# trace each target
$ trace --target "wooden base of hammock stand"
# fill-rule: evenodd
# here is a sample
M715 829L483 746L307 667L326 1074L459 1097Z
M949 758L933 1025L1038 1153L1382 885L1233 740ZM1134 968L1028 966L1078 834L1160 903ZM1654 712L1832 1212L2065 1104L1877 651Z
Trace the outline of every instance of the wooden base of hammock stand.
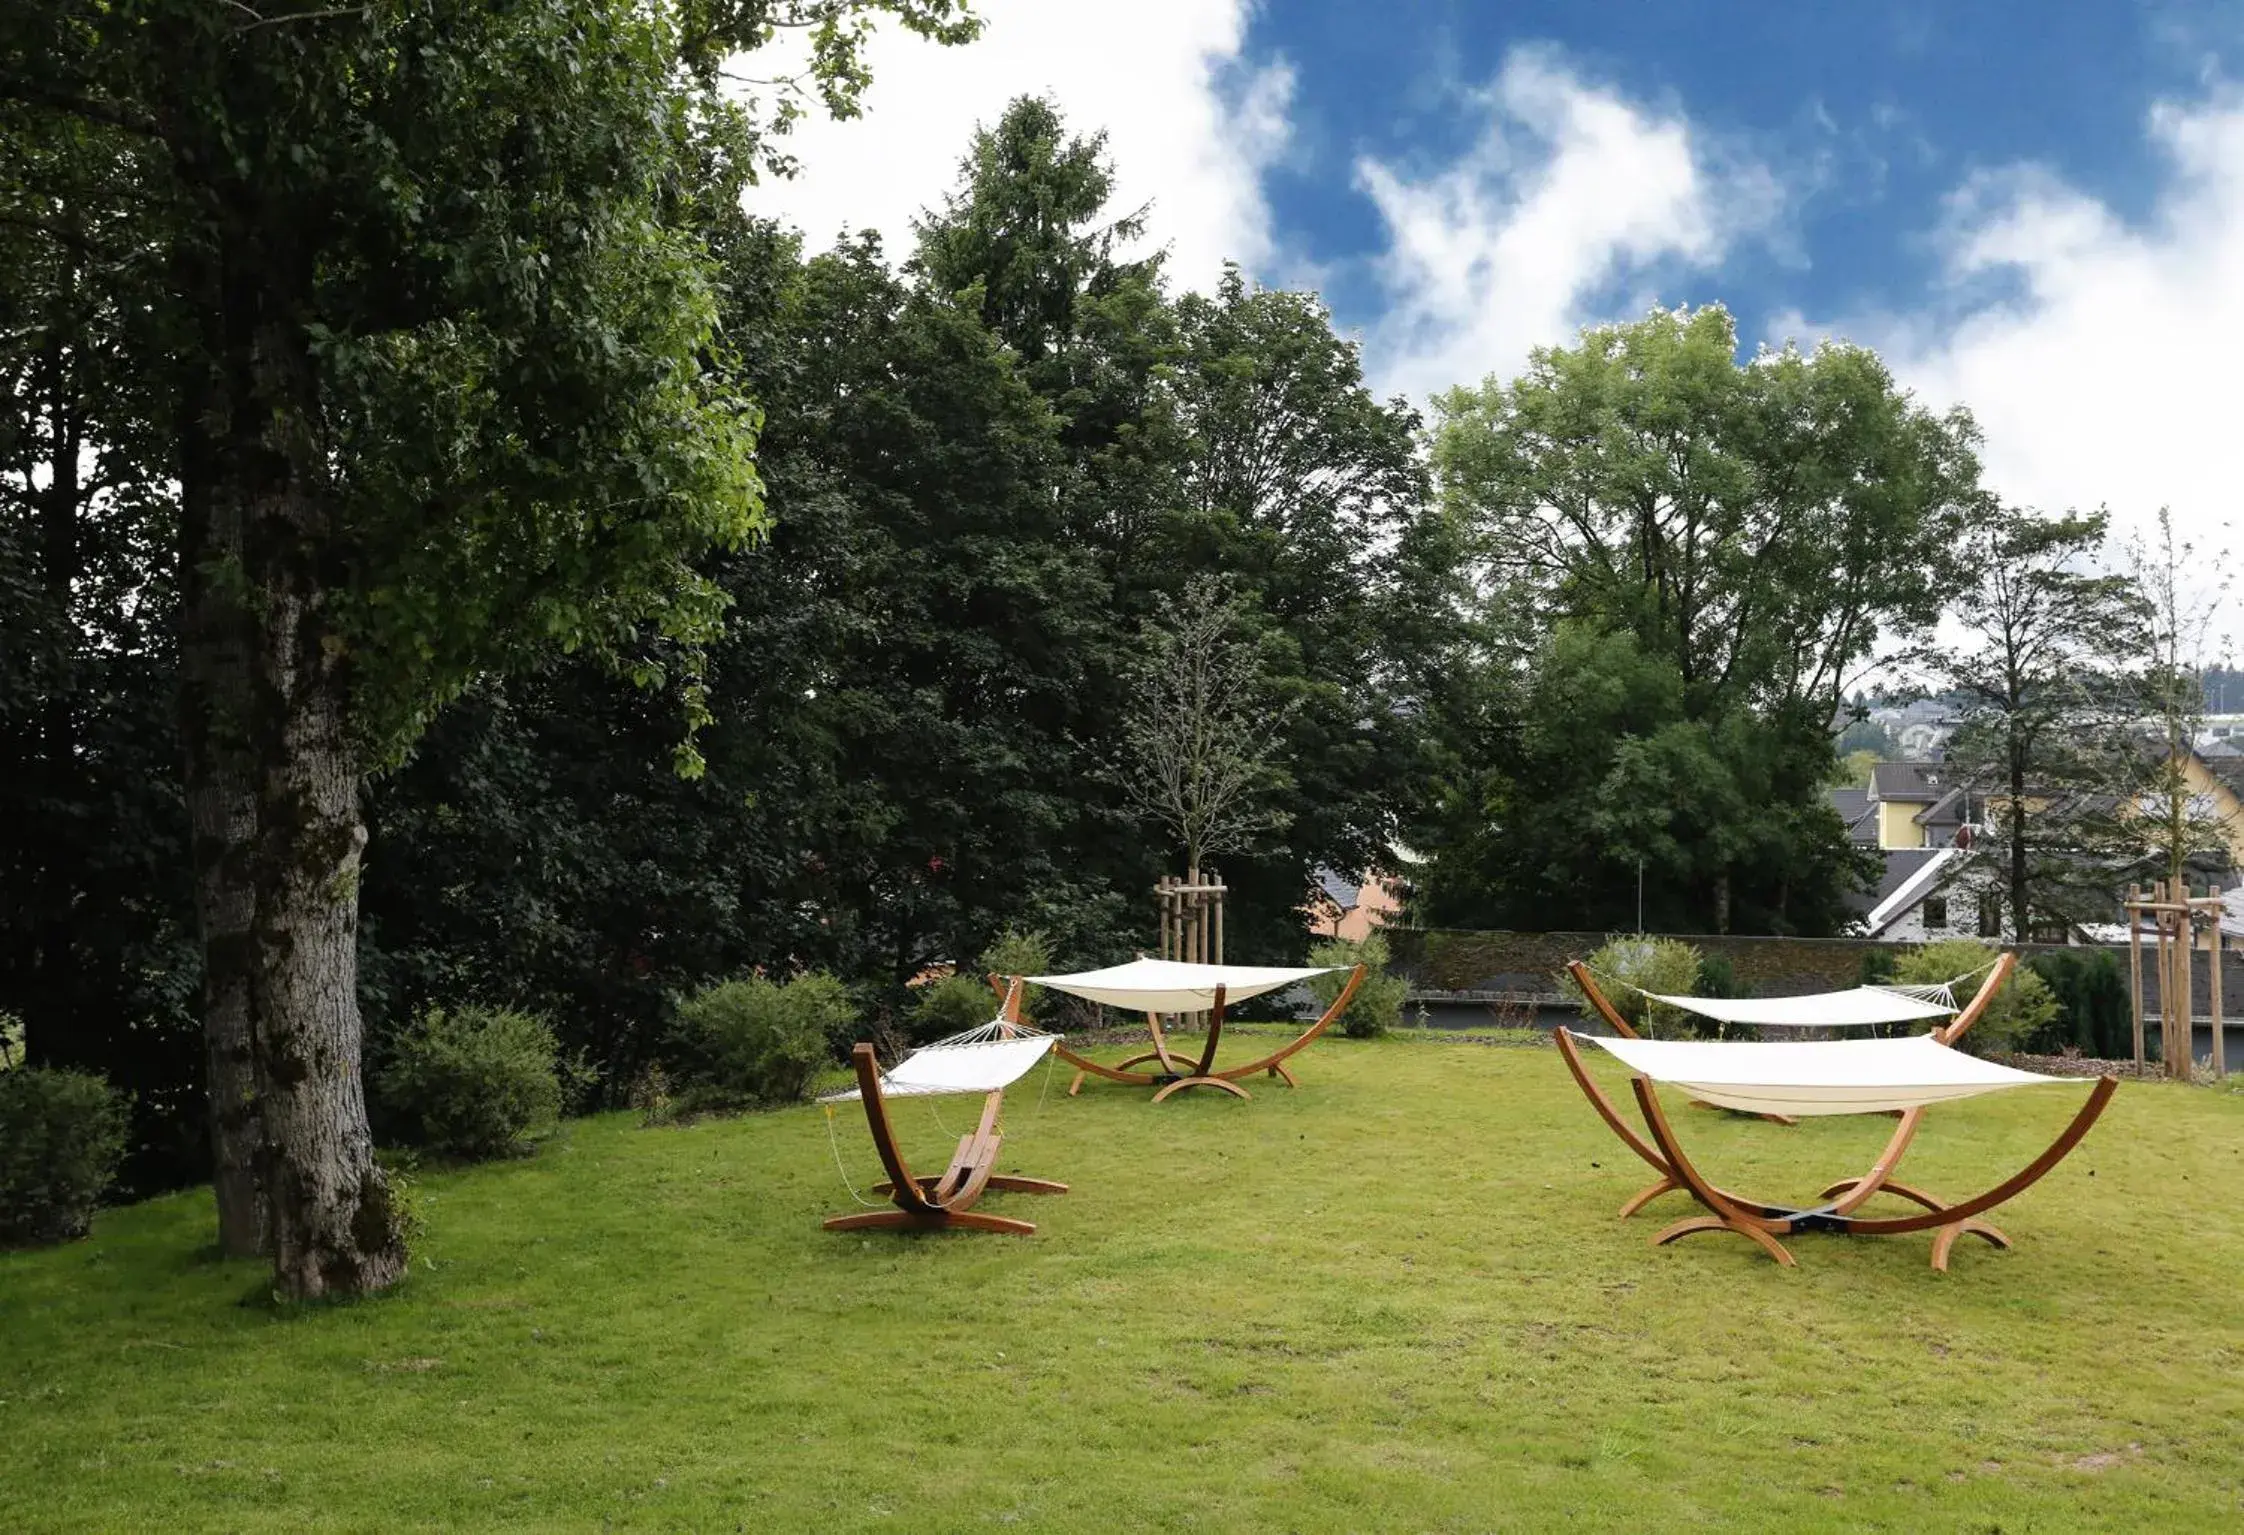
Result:
M876 1053L872 1045L861 1043L853 1048L852 1060L869 1129L888 1177L873 1188L888 1195L897 1208L846 1214L824 1220L824 1229L834 1231L875 1229L974 1230L1026 1235L1037 1229L1032 1222L977 1212L972 1207L990 1190L1063 1195L1069 1188L1065 1183L995 1173L995 1163L1004 1140L996 1125L1003 1098L1002 1090L988 1092L975 1131L963 1137L949 1165L941 1175L915 1176L905 1161L887 1112Z
M1623 1119L1583 1064L1573 1033L1562 1026L1555 1031L1554 1040L1569 1072L1600 1118L1621 1141L1660 1176L1654 1182L1630 1198L1617 1213L1621 1219L1629 1218L1655 1199L1668 1192L1685 1190L1688 1186L1666 1157L1640 1136ZM1771 1208L1726 1192L1721 1196L1735 1206L1762 1213L1770 1213Z
M1979 1196L1950 1205L1918 1189L1893 1182L1889 1174L1920 1122L1922 1109L1908 1109L1878 1163L1863 1177L1831 1185L1823 1194L1840 1196L1831 1203L1807 1209L1742 1202L1707 1183L1682 1152L1649 1078L1636 1076L1631 1083L1654 1146L1675 1180L1711 1214L1681 1220L1653 1235L1652 1245L1664 1245L1701 1232L1726 1231L1747 1237L1785 1267L1796 1263L1777 1236L1816 1232L1856 1235L1897 1235L1929 1230L1936 1232L1930 1260L1935 1271L1947 1272L1955 1243L1964 1235L1975 1235L2002 1249L2012 1245L2005 1232L1975 1217L2011 1199L2036 1182L2076 1146L2100 1116L2118 1086L2116 1077L2102 1077L2064 1131L2034 1160L2010 1178ZM1924 1214L1900 1217L1862 1217L1852 1213L1875 1192L1887 1192L1925 1206Z
M1075 1097L1090 1075L1133 1086L1156 1088L1152 1101L1159 1102L1190 1088L1212 1088L1245 1100L1252 1096L1238 1083L1260 1072L1292 1088L1299 1084L1283 1063L1317 1039L1346 1009L1365 977L1365 967L1357 964L1335 1000L1312 1025L1279 1050L1242 1065L1219 1068L1214 1065L1225 1019L1224 987L1215 987L1207 1034L1196 1062L1174 1049L1157 1013L1146 1013L1154 1049L1112 1066L1086 1058L1061 1044L1054 1047L1055 1054L1077 1069L1067 1092ZM992 985L1004 990L1000 978L992 976Z

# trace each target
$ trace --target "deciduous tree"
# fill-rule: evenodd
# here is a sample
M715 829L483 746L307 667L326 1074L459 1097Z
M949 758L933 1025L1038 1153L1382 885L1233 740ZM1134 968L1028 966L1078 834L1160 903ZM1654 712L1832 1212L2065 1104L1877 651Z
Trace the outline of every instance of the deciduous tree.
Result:
M2036 919L2101 920L2109 910L2119 809L2127 800L2138 762L2129 662L2148 614L2132 581L2097 569L2108 528L2103 512L2046 517L1990 500L1969 519L1956 550L1958 576L1950 607L1963 641L1926 646L1917 653L1933 690L1962 701L1960 727L1946 749L1952 780L1976 797L1978 813L1990 816L2000 840L1990 853L2001 865L2012 934L2022 940L2034 934Z
M1583 920L1613 904L1607 884L1637 859L1685 878L1686 919L1722 931L1739 922L1808 931L1835 918L1815 886L1850 867L1843 830L1822 805L1831 727L1850 679L1881 638L1927 626L1940 611L1948 546L1976 492L1975 432L1964 415L1935 416L1917 405L1866 349L1832 342L1807 355L1789 347L1741 363L1730 315L1712 307L1586 331L1575 347L1538 349L1523 377L1453 391L1441 399L1432 457L1449 513L1475 535L1486 600L1571 624L1578 657L1607 656L1596 673L1648 679L1617 694L1644 705L1568 777L1539 784L1536 794L1483 788L1451 799L1453 810L1495 794L1509 805L1512 836L1534 816L1579 823L1608 865L1577 887L1589 905L1544 909L1543 921ZM1496 892L1488 878L1446 870L1431 883ZM1496 832L1450 826L1451 847L1487 846ZM1522 743L1538 731L1535 679ZM1552 648L1542 664L1565 670L1567 658ZM1560 704L1556 732L1573 734Z
M163 256L164 295L137 370L165 390L180 530L182 714L202 932L222 1233L234 1251L268 1240L280 1289L299 1297L379 1288L402 1272L403 1249L365 1128L355 963L361 784L474 679L565 649L615 652L645 622L691 645L713 636L722 598L689 563L712 542L740 542L761 527L751 407L718 387L702 364L715 310L692 213L697 199L734 199L758 149L753 121L714 89L718 55L765 41L775 20L815 12L819 65L847 93L855 76L853 5L577 3L497 8L455 0L361 7L63 2L10 12L0 35L0 101L27 132L69 121L150 167L129 208ZM116 178L65 174L36 190L61 206L98 205ZM930 22L950 16L948 0L882 6Z

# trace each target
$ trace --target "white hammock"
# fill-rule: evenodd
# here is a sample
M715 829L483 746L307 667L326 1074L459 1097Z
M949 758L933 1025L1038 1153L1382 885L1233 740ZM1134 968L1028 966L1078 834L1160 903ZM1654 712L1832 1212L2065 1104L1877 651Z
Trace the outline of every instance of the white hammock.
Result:
M896 1097L954 1094L983 1094L1006 1087L1030 1071L1062 1037L998 1019L974 1029L919 1048L881 1076L882 1093ZM820 1102L857 1101L861 1090L854 1087L822 1096Z
M1746 1112L1796 1116L1865 1113L1907 1109L2015 1087L2077 1080L2029 1073L1965 1054L1924 1035L1903 1038L1784 1043L1632 1040L1582 1035L1642 1075L1680 1088L1701 1101Z
M1226 1005L1345 967L1290 968L1202 964L1141 958L1128 963L1088 972L1027 978L1031 983L1127 1010L1161 1013L1185 1013L1212 1009L1216 987L1224 988Z
M1958 1011L1947 986L1912 988L1866 986L1847 990L1778 998L1717 998L1645 993L1650 999L1725 1023L1774 1027L1837 1028L1913 1022L1943 1017Z

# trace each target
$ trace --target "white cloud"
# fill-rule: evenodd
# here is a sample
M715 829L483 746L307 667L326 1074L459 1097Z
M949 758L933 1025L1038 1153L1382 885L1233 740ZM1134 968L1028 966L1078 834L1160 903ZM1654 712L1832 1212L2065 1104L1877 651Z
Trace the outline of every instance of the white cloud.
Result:
M2149 115L2147 131L2171 167L2149 216L2136 226L2043 167L2021 166L1973 177L1952 196L1940 240L1943 285L1920 314L1878 314L1813 329L1841 331L1880 350L1899 379L1935 408L1966 403L1983 427L1988 482L2010 500L2051 510L2108 504L2120 531L2141 532L2164 504L2202 553L2237 547L2228 530L2244 497L2234 451L2240 420L2232 370L2244 349L2244 94L2221 89L2191 105L2162 104ZM2231 646L2244 640L2244 615L2231 611L2221 626Z
M964 47L942 50L892 26L876 34L867 51L872 77L862 117L837 123L814 115L789 136L803 173L792 182L771 182L751 193L749 208L802 227L814 248L825 248L843 228L878 229L894 253L909 249L911 219L951 190L974 127L995 120L1010 99L1025 94L1050 95L1079 133L1106 129L1118 176L1113 208L1118 215L1152 202L1149 239L1170 245L1172 278L1187 286L1209 286L1228 257L1256 271L1271 262L1275 246L1259 178L1287 144L1292 73L1282 62L1253 65L1242 55L1252 0L1134 0L1127 8L1092 0L981 0L974 9L988 21L982 38Z
M1490 87L1467 98L1487 117L1485 132L1460 159L1418 179L1368 156L1358 165L1358 179L1389 228L1389 247L1378 265L1391 302L1367 338L1370 366L1385 388L1417 394L1519 371L1532 347L1568 341L1582 325L1639 311L1655 300L1647 284L1661 266L1713 267L1740 236L1769 227L1780 202L1773 177L1755 164L1730 162L1680 117L1660 115L1581 79L1547 49L1515 49ZM1626 303L1600 311L1595 306L1621 284L1634 287Z

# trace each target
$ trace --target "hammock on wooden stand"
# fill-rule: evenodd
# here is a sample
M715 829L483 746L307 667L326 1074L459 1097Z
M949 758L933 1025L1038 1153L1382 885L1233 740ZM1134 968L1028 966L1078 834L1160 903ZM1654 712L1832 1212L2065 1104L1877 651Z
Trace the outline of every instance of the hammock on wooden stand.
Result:
M1005 1089L1051 1055L1060 1038L1013 1020L1018 998L1011 998L1005 1011L985 1025L917 1049L884 1074L873 1045L860 1042L851 1051L857 1086L824 1096L831 1140L833 1103L861 1101L872 1138L888 1178L873 1189L888 1196L894 1208L831 1217L823 1223L829 1231L882 1228L983 1230L1023 1234L1035 1231L1031 1222L981 1213L972 1208L988 1190L1055 1194L1067 1192L1066 1184L995 1173L995 1163L1004 1139L998 1125ZM949 1166L939 1175L914 1175L904 1157L887 1110L888 1098L983 1093L984 1105L975 1130L961 1137ZM849 1183L836 1140L834 1146L837 1167Z

